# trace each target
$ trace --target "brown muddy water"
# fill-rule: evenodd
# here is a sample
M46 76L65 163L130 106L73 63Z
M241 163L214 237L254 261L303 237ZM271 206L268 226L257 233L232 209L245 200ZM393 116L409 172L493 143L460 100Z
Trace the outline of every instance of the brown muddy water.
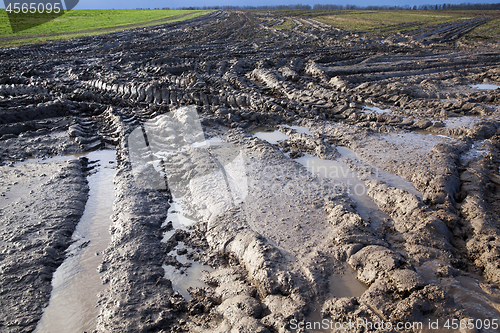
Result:
M333 298L352 297L361 297L363 293L367 290L367 286L357 280L356 276L356 272L346 265L342 274L331 274L329 281L329 292L325 299ZM320 323L324 319L321 312L323 303L317 302L311 305L311 311L306 318L305 322ZM309 329L308 332L334 332L329 329L323 329L317 330L313 329Z
M67 250L67 258L55 272L52 281L52 291L50 301L35 331L37 333L51 333L58 332L73 333L90 332L95 329L98 312L97 301L97 296L105 287L102 283L97 269L101 261L101 255L108 245L110 240L109 228L111 223L112 208L115 197L114 192L113 179L116 163L114 150L104 150L89 153L85 156L91 161L97 161L96 167L88 178L89 186L89 194L84 213L73 234L72 238L73 242Z

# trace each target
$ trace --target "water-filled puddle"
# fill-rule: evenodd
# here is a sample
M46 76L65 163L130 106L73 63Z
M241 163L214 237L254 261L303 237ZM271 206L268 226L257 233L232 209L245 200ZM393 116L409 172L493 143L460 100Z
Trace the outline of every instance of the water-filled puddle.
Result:
M13 167L16 167L22 165L33 163L39 163L39 164L55 162L62 162L70 160L79 158L80 157L88 156L90 154L88 153L81 153L77 154L71 154L59 156L55 156L47 158L29 158L23 161L13 163Z
M356 277L356 273L347 266L343 273L344 274L331 274L329 281L329 295L333 297L339 298L344 297L359 297L367 290L367 286L358 281Z
M307 127L291 125L281 125L281 126L295 130L297 133L301 133L309 135L312 135L311 131Z
M288 136L278 130L268 128L260 127L249 133L256 137L262 140L267 141L272 144L276 144L281 141L287 140Z
M52 281L52 291L50 301L35 331L37 333L45 333L62 332L73 333L90 332L94 330L99 309L96 306L97 294L105 288L96 269L101 262L101 254L108 245L110 240L109 227L111 223L112 208L114 197L113 177L115 173L115 151L109 150L90 152L87 156L91 161L99 160L96 172L88 176L89 188L89 195L84 212L72 236L72 243L67 251L67 258L55 272Z
M472 88L482 90L494 90L500 88L500 86L499 85L487 84L476 84L474 85L468 85Z
M428 130L416 129L417 130L413 130L413 132L420 135L431 136L435 137L436 138L440 138L453 140L453 138L449 136L438 134L435 133Z
M333 180L336 187L339 192L347 193L355 202L357 206L356 208L360 216L367 221L371 221L373 228L377 229L389 218L388 215L381 211L373 201L367 194L367 189L364 182L359 179L354 171L350 169L348 165L338 160L324 160L312 155L304 154L303 156L294 160L301 164L309 171L314 174L319 174L322 176ZM270 133L268 132L258 132L257 130L251 133L255 136L267 141L262 134ZM352 156L353 152L346 148L338 150ZM287 140L288 136L278 131ZM299 127L303 132L305 127ZM274 130L273 135L277 136ZM276 142L274 141L268 141L270 143Z
M374 106L372 107L364 107L362 112L366 114L372 113L383 114L388 113L392 110L388 109L382 109Z
M381 180L393 187L401 189L413 194L421 198L423 197L421 193L416 189L412 183L406 180L401 177L394 174L375 167L371 167L373 175L369 175L369 177L377 180ZM339 146L335 148L340 153L342 158L347 158L353 160L358 159L357 154L352 150L348 148Z
M186 230L190 226L196 223L196 221L185 216L186 215L182 207L182 198L175 198L175 196L168 211L169 212L167 220L164 224L168 221L172 221L172 227L173 229L164 233L162 242L166 242L175 232L175 229L179 229Z
M482 119L481 117L473 116L463 116L459 117L455 117L446 119L443 121L448 128L470 127L481 120Z
M324 160L308 154L303 154L305 155L295 160L301 164L309 171L314 174L319 174L324 177L332 179L340 192L345 192L356 202L356 209L360 216L367 221L371 221L373 227L376 229L381 226L388 217L385 213L381 211L373 201L367 194L367 189L364 182L359 179L354 171L350 169L348 165L337 160Z
M192 298L187 289L190 287L203 287L207 285L201 281L202 273L204 271L213 271L213 269L209 266L201 264L193 260L187 259L186 254L182 255L177 255L177 249L181 249L186 248L183 242L178 242L177 247L170 254L175 254L176 260L183 264L189 264L190 267L181 270L169 265L163 265L165 272L165 278L170 280L172 283L172 288L183 296L188 301ZM175 233L175 229L179 229L186 230L190 226L196 223L196 221L185 216L185 212L182 208L182 198L175 198L169 209L168 217L164 224L165 224L171 221L173 229L164 233L163 240L165 243Z
M367 290L367 286L363 284L356 279L356 273L346 266L342 274L332 274L329 279L329 291L326 299L333 298L352 297L361 297L363 293ZM332 332L331 326L318 325L324 320L321 311L323 304L320 302L316 302L311 305L311 310L309 314L306 318L305 322L310 322L313 329L308 329L307 332ZM313 328L317 325L316 329Z
M365 194L367 190L363 181L359 179L359 175L346 164L339 160L324 160L308 154L303 154L305 155L295 160L304 166L312 173L318 173L325 177L333 179L345 190L349 193L350 197L358 204L357 209L360 215L365 219L372 220L374 226L382 223L383 220L389 218L386 214L379 210L374 201ZM416 190L412 183L396 175L377 168L371 167L373 174L369 173L368 178L381 180L385 182L389 185L407 191L422 199L422 194ZM348 148L337 146L336 149L341 155L342 160L346 158L353 160L357 160L358 158L355 152ZM252 132L254 136L258 137L262 139L262 133L268 133L272 131L273 135L277 136L272 129L267 132L258 132L259 128ZM299 130L303 133L310 132L306 127L294 126L294 129ZM288 136L280 132L287 140ZM265 130L265 128L260 128L260 130Z
M473 160L476 160L483 157L488 155L489 151L487 147L483 145L483 141L475 141L471 146L471 147L466 153L461 156L462 163L467 163ZM500 172L500 167L499 169L499 174Z

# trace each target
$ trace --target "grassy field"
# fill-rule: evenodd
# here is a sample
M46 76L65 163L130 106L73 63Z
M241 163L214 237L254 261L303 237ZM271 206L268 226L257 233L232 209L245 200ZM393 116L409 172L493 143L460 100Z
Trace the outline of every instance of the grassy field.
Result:
M325 15L316 18L317 20L345 30L369 32L372 31L382 32L386 31L395 32L403 32L417 26L419 27L444 23L451 22L462 19L468 19L472 17L464 13L432 11L359 11L355 12L339 13L335 15Z
M493 19L493 20L476 28L467 34L465 38L474 39L494 39L500 37L500 12L496 11L482 11L478 10L462 11L419 11L421 10L375 11L346 10L338 11L306 10L281 10L275 12L277 18L287 18L283 23L273 27L279 29L288 29L294 25L290 19L296 17L311 18L330 25L334 27L346 30L378 35L388 35L399 32L407 32L412 30L440 24L479 17L488 17Z
M128 29L153 25L187 19L202 15L210 11L165 10L73 10L68 12L64 15L35 27L15 33L12 32L6 10L0 8L0 47L15 46L23 45L77 37L107 33Z
M288 30L294 27L295 25L295 24L292 20L288 19L285 19L284 22L278 25L276 25L273 27L277 29Z
M474 40L496 40L496 41L500 40L500 19L495 19L488 22L478 27L466 34L466 38Z

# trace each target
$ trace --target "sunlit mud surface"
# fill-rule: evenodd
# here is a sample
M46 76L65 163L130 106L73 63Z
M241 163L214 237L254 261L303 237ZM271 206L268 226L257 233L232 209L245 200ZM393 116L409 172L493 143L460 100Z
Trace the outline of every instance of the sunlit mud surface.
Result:
M318 321L421 322L440 320L439 332L454 332L444 328L446 320L485 320L499 317L500 279L500 48L497 41L472 41L463 36L493 18L487 16L423 26L413 24L393 35L362 34L336 29L303 11L217 11L188 20L67 41L0 49L0 332L246 332L269 333L293 331L292 322ZM482 326L476 333L497 333L496 328Z

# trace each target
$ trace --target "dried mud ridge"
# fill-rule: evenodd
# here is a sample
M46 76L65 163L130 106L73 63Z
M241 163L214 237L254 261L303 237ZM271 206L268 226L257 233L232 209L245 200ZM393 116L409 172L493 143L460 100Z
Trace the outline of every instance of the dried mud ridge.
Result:
M297 19L295 29L278 31L269 26L273 14L220 11L187 21L62 42L0 50L0 149L2 193L0 240L0 332L29 332L34 329L50 296L51 275L62 261L75 226L84 209L88 188L85 177L88 170L86 159L42 164L14 165L13 161L77 153L116 146L118 166L114 181L116 198L111 228L112 238L99 269L108 288L100 296L97 332L290 332L290 319L302 320L315 314L337 321L362 318L372 321L423 321L429 318L498 318L500 309L500 190L499 120L500 90L478 90L468 85L484 83L500 85L500 44L465 44L459 36L480 23L471 21L431 27L411 36L366 39L309 19ZM225 207L223 214L208 214L194 204L211 195L202 185L186 188L187 211L200 222L188 230L177 230L167 243L161 241L171 197L168 191L146 189L133 178L127 139L132 130L151 119L183 105L196 105L207 137L216 136L240 148L248 164L249 193L244 204ZM309 128L312 135L289 132L290 140L280 145L298 156L305 152L327 159L338 158L338 152L330 144L352 148L359 156L346 161L355 171L382 169L410 181L422 195L415 195L368 176L364 178L370 198L388 217L376 228L360 215L351 197L334 191L330 180L313 174L271 144L248 134L255 127L291 124ZM163 264L182 266L174 257L177 243L184 242L189 257L215 268L204 276L207 287L189 289L193 299L186 301L164 277ZM343 275L350 267L367 289L361 294L338 298L329 282L332 275ZM373 105L387 112L366 112ZM194 172L203 172L203 165L195 165Z

